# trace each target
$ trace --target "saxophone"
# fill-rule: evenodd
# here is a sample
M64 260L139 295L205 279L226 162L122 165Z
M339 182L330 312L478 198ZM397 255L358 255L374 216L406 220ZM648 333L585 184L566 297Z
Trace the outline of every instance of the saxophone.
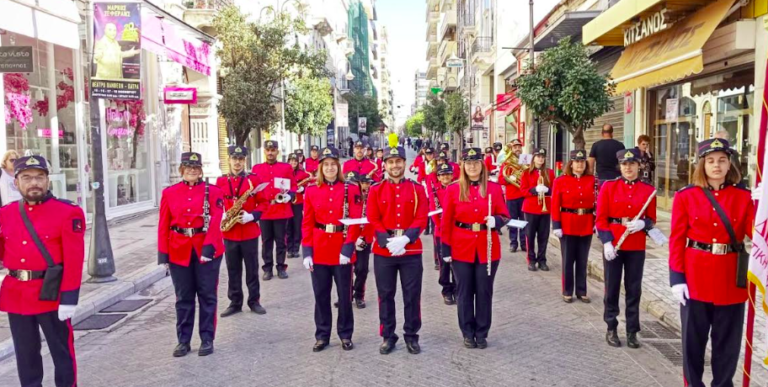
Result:
M310 174L311 175L307 178L297 183L297 189L304 186L305 185L311 180L315 178ZM292 202L294 204L295 204L298 198L298 193L299 195L298 191Z
M226 211L226 216L225 220L221 223L220 227L221 231L225 232L230 230L242 219L241 213L243 205L247 200L250 196L254 188L252 183L250 179L248 179L249 184L250 188L234 202L232 207Z

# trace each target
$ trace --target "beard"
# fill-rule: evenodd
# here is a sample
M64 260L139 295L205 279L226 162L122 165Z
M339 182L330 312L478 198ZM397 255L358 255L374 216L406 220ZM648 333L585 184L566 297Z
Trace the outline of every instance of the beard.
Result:
M46 191L47 190L34 188L35 189L30 189L23 193L22 192L22 197L28 202L38 202L42 200L45 196L46 195Z
M404 168L394 168L390 170L387 170L387 172L390 178L401 178L404 174Z

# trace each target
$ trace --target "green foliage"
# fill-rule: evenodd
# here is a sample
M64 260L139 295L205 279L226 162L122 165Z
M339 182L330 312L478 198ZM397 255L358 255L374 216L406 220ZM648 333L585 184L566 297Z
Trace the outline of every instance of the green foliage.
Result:
M469 126L469 112L468 114L469 106L467 100L459 93L449 93L445 98L446 107L445 118L445 123L447 131L451 133L462 134L463 130Z
M577 149L584 149L583 130L593 125L595 119L613 108L610 98L616 88L608 82L608 77L599 74L594 63L590 60L584 46L579 43L571 43L570 38L565 38L560 41L558 46L544 51L535 68L517 79L517 94L528 109L545 121L555 122L561 125L573 134L573 142Z
M330 93L331 87L329 79L300 78L293 81L290 86L286 88L285 117L285 126L287 130L300 135L306 134L317 136L323 133L333 117L333 99Z
M349 105L348 110L349 125L351 133L358 133L358 117L367 117L367 131L363 133L373 134L377 131L382 122L378 107L378 102L375 98L355 92L351 92L344 95Z
M216 53L221 61L221 69L223 77L223 97L218 109L227 122L230 133L237 144L244 144L252 130L270 131L280 119L279 99L281 82L287 82L304 77L315 78L328 76L325 66L326 53L309 50L303 50L297 45L289 44L296 34L305 34L308 30L301 17L294 18L288 13L271 13L271 19L263 22L255 23L247 21L247 15L243 14L237 6L229 6L217 13L213 21L213 28L218 32L217 39L221 45Z
M422 135L422 127L424 123L424 111L420 110L406 120L405 127L407 136L414 137L418 137Z
M446 103L436 95L432 94L428 98L427 104L423 106L424 118L424 126L430 134L443 134L446 130Z

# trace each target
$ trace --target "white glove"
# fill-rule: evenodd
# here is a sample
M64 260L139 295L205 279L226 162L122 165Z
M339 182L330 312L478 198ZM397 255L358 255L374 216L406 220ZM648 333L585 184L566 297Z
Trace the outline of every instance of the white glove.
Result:
M495 217L491 216L487 216L486 219L486 224L489 229L492 229L496 227L496 222Z
M671 286L672 296L684 306L686 305L686 300L690 298L688 289L687 284L679 284Z
M362 251L365 247L366 243L362 237L359 237L356 242L355 245L357 251Z
M65 321L72 318L74 316L77 305L68 305L62 304L59 306L58 313L58 317L60 321Z
M243 211L241 213L241 218L239 221L239 223L244 224L254 221L254 216L250 213Z
M628 222L626 225L627 231L628 229L631 234L641 231L645 228L645 223L643 220L639 219L637 220Z
M411 241L408 237L403 235L403 236L388 238L387 248L392 255L403 255L405 252L405 246ZM402 249L402 253L396 254L398 252Z
M539 194L546 194L549 190L549 188L544 185L538 185L535 187L535 191Z
M753 201L758 201L762 199L763 197L763 191L762 182L761 182L752 190L751 195Z
M444 262L448 263L452 262L452 257L448 256L442 258Z
M404 247L397 250L391 251L390 252L392 256L401 256L406 254L406 250Z
M227 218L227 211L223 211L221 222L222 223L224 223Z
M303 266L304 264L305 269L310 270L313 268L313 260L311 256L309 257L305 257L303 261Z
M608 242L604 244L604 254L605 258L607 261L611 261L617 257L617 253L614 246L613 246L612 242Z
M562 229L555 229L554 228L553 233L557 238L561 238L563 237L563 233Z
M205 263L213 261L211 260L213 259L208 257L202 256L200 259L202 263Z
M298 193L303 193L305 189L305 188L303 185L301 188L300 186L297 190Z
M516 182L517 180L516 176L515 175L511 175L506 178L508 178L510 182Z
M342 253L339 258L339 261L340 265L346 265L350 263L351 262L351 258L344 256Z

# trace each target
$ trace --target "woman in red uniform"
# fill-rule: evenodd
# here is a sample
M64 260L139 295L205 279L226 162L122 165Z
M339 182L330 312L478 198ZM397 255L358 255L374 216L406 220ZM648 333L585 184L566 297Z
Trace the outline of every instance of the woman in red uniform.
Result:
M307 188L304 200L304 217L302 225L302 237L303 263L306 269L310 270L315 298L315 322L316 326L314 352L322 351L329 345L332 323L331 296L332 283L336 283L338 298L337 330L344 350L353 350L352 336L354 325L352 306L352 274L354 258L355 243L360 234L360 226L344 226L339 220L343 218L360 218L362 213L362 197L357 185L344 182L337 149L325 147L321 153L319 171L316 184Z
M574 285L577 299L587 303L591 302L587 295L587 265L594 224L594 207L596 200L594 188L595 180L594 176L587 170L586 151L582 150L572 150L570 154L570 159L564 170L564 174L556 179L553 184L552 205L551 211L553 224L553 234L561 239L562 269L562 293L563 299L567 304L573 301Z
M521 179L520 190L525 193L522 209L525 221L529 223L525 226L528 270L533 271L539 269L543 271L549 270L546 260L546 251L549 235L550 225L551 195L550 188L555 178L553 170L546 167L546 149L540 148L534 152L533 160L528 169L523 172Z
M488 331L491 327L493 283L501 255L501 250L498 232L508 222L508 214L501 186L488 180L489 173L483 162L481 150L477 148L468 148L462 154L462 173L458 183L449 186L444 197L444 205L441 223L443 260L452 264L456 282L459 326L464 337L464 345L468 348L486 348ZM488 237L490 233L491 258L488 256L489 244ZM491 270L489 275L488 268L489 258L491 262Z
M292 207L293 217L289 219L286 236L287 242L287 258L299 258L299 249L301 242L301 232L304 201L303 194L313 178L309 173L302 169L302 163L300 159L304 157L298 155L299 149L296 154L289 155L288 161L293 170L293 176L297 186L296 195L292 202Z
M693 175L692 184L678 191L674 197L671 226L669 262L672 294L681 304L681 316L683 343L683 368L686 385L696 387L704 387L703 375L707 343L711 331L712 343L712 386L733 386L732 380L736 370L739 357L743 325L745 302L748 297L745 271L741 288L737 283L737 272L738 252L744 249L744 237L751 237L755 213L749 191L737 185L741 179L740 171L730 162L732 151L727 140L720 139L709 139L698 144L698 162ZM727 223L718 215L719 210L725 214ZM730 237L729 225L736 239Z
M196 296L200 306L199 333L202 342L198 352L198 356L207 356L214 352L213 342L215 334L217 303L217 288L221 258L224 253L224 247L220 224L223 213L223 193L219 188L202 181L202 159L200 153L186 152L181 155L181 164L179 171L183 181L165 189L161 197L158 232L158 259L160 264L167 264L170 272L176 295L177 334L178 344L173 353L173 357L182 357L191 351L190 343L195 322L195 300Z

